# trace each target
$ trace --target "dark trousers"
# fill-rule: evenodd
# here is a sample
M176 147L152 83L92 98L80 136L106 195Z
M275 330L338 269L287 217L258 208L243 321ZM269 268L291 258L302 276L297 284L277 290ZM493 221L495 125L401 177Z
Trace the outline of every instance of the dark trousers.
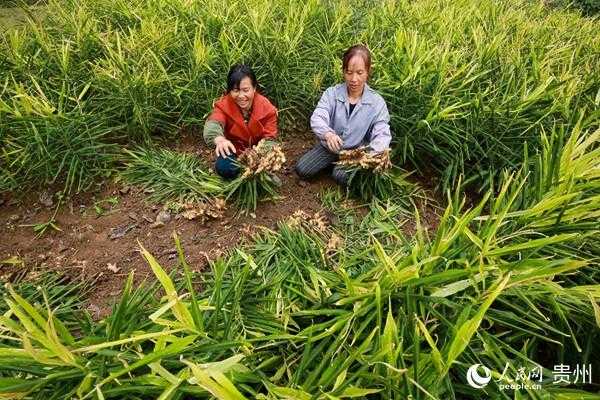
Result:
M332 153L320 143L318 143L310 150L303 155L298 161L295 168L298 175L303 178L309 178L328 167L333 165L339 158L338 154ZM345 186L348 181L348 173L340 166L335 165L331 174L334 180L340 185Z
M226 179L233 179L237 177L241 169L236 165L235 161L238 157L234 154L233 154L226 157L218 156L215 163L215 170L217 174Z

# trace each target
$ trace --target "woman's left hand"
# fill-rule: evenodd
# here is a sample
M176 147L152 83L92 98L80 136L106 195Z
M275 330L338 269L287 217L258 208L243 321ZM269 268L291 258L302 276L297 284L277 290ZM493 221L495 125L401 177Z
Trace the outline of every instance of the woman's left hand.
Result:
M339 153L343 145L343 141L341 137L336 134L332 132L329 132L325 134L325 139L327 146L331 152L335 153Z
M232 142L227 139L223 136L220 136L215 139L215 143L216 147L215 151L218 156L225 158L230 155L236 153L236 149Z

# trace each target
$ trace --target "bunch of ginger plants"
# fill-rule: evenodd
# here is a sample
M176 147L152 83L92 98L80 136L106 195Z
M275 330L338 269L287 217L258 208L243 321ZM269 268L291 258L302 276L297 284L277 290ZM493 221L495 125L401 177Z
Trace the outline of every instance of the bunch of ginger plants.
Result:
M277 189L280 183L276 173L281 170L286 160L286 158L281 146L265 140L261 140L256 146L248 149L240 155L237 161L241 171L240 175L229 184L225 189L228 199L232 198L233 200L242 211L254 211L259 200L264 199L272 199L277 197Z
M347 188L349 193L365 201L369 201L375 198L379 200L386 201L394 196L396 200L403 202L407 202L411 194L414 194L416 186L405 179L409 174L394 166L391 161L390 156L390 148L378 153L369 152L368 147L360 147L355 149L341 151L337 165L342 166L348 172L348 181Z

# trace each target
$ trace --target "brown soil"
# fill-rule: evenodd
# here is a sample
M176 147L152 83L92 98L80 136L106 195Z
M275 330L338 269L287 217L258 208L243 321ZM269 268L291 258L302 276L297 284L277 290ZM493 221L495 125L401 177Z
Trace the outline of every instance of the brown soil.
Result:
M260 203L255 214L236 216L234 209L228 209L224 218L201 223L174 216L164 226L156 227L152 224L163 207L146 201L146 195L142 190L124 187L114 183L105 185L96 191L73 196L59 210L55 218L61 231L50 229L38 238L30 225L50 220L55 208L42 205L41 193L25 194L19 198L4 198L0 207L0 262L15 256L24 261L24 267L11 264L0 265L2 275L8 278L22 268L31 268L37 271L56 270L78 279L95 279L94 289L89 300L89 309L97 317L105 315L114 299L118 298L127 275L133 270L138 281L152 274L140 253L138 241L167 268L177 263L173 236L173 231L179 235L188 262L194 270L203 270L209 261L238 244L262 226L275 229L277 222L288 217L299 209L312 213L322 208L318 195L323 188L336 186L334 182L325 174L309 182L300 181L292 169L300 156L313 145L313 139L304 133L286 136L284 148L288 160L282 174L281 201ZM185 135L177 146L178 150L198 153L203 157L214 159L212 151L204 146L196 135ZM438 214L434 206L426 205L421 213L426 226L437 226ZM403 227L409 235L415 229L412 220ZM115 205L103 200L111 198L118 200ZM95 205L102 209L97 211Z

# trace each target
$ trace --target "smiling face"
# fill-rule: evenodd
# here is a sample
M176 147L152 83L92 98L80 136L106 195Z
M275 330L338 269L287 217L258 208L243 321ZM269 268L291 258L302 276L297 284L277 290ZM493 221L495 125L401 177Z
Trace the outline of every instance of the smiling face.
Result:
M248 77L245 77L240 81L239 88L235 88L230 91L229 94L240 108L245 111L249 110L251 108L256 89L252 84L252 80Z
M348 94L352 96L359 96L361 95L368 78L369 71L363 58L359 55L354 55L348 62L346 69L344 71L344 78L348 88Z

